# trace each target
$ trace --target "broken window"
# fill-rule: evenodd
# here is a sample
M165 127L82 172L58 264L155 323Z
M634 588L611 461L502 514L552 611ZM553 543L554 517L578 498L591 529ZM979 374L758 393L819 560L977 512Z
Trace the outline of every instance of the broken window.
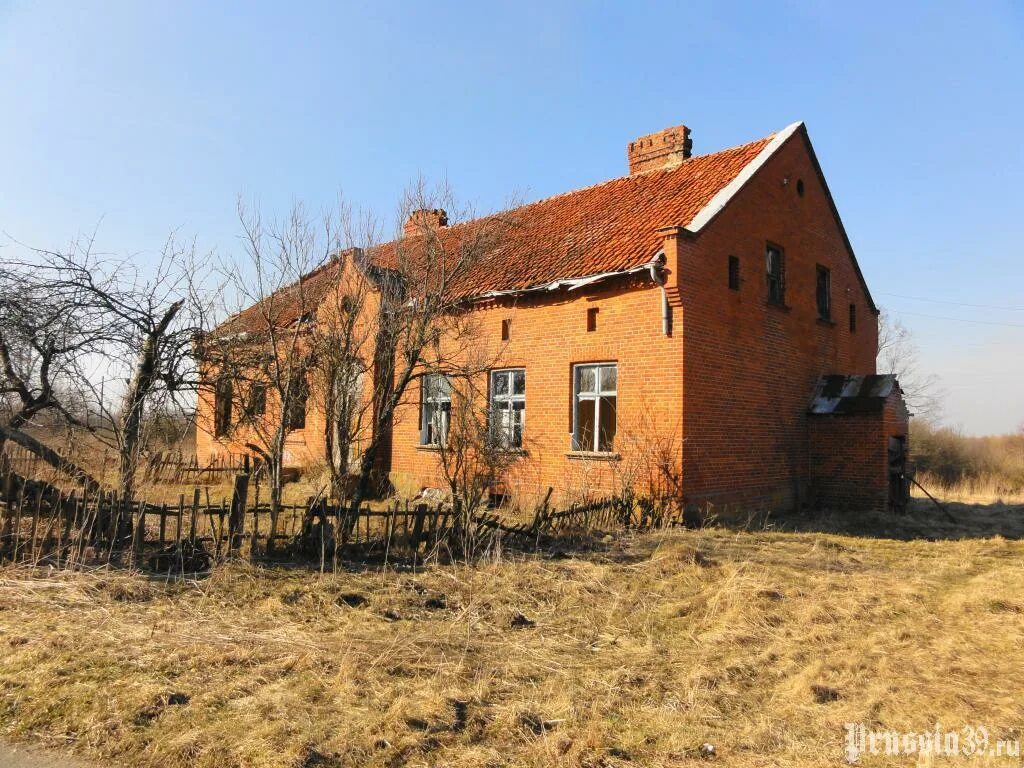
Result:
M740 265L739 258L736 256L732 255L728 257L728 287L732 290L738 291L740 288Z
M421 397L421 445L429 445L434 446L444 444L447 439L451 407L451 383L449 378L441 374L428 374L422 378Z
M232 408L232 383L230 379L225 378L218 381L215 388L214 429L215 437L222 437L228 434L231 428Z
M785 278L784 255L782 249L777 246L769 244L766 249L766 267L768 294L769 303L776 304L781 306L785 304Z
M831 320L831 295L830 270L822 265L817 265L816 290L816 298L818 315L820 319L827 320Z
M574 371L573 451L609 452L613 450L616 431L617 387L617 364L577 365Z
M300 430L306 427L306 415L308 395L308 385L305 376L298 375L293 378L289 387L289 402L287 426L291 430Z
M522 444L525 419L525 383L526 373L524 369L508 369L491 372L490 403L490 422L492 436L499 445L508 448L521 448Z

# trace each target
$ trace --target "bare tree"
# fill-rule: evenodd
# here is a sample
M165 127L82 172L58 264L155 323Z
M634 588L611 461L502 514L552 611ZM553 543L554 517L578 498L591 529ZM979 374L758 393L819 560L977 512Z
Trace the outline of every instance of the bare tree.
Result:
M75 313L94 336L93 355L79 359L75 379L88 409L98 415L98 421L83 425L116 450L119 460L118 482L121 499L130 500L134 497L140 457L146 445L146 414L172 407L191 408L198 379L191 351L194 340L206 323L209 310L199 287L205 274L196 257L194 243L180 245L172 234L166 242L151 274L144 273L133 259L110 259L95 253L92 239L78 241L65 251L35 250L34 284L67 311Z
M52 296L34 280L35 270L16 264L0 269L0 450L8 440L31 451L55 468L82 482L90 489L98 488L99 482L88 471L23 429L30 426L52 426L61 422L70 427L85 428L85 411L78 379L84 360L97 354L101 347L102 333L75 310L81 294L73 295L70 305L66 297Z
M376 226L370 217L354 221L346 207L315 222L299 205L283 223L264 225L259 215L240 210L246 248L245 258L224 267L242 309L202 340L200 355L207 383L205 396L215 416L206 428L261 457L266 464L270 488L271 536L275 535L281 499L285 451L289 434L300 426L307 403L319 404L326 421L323 443L334 496L346 499L354 513L378 483L377 466L411 383L447 362L462 366L473 344L470 275L508 230L507 217L496 216L452 226L442 204L454 211L448 189L429 192L419 183L405 196L399 221L413 223L396 242L380 245Z
M250 211L239 203L239 217L243 233L244 257L221 266L241 310L201 341L199 353L207 383L203 397L213 404L213 424L200 425L217 436L238 442L264 462L270 491L271 528L268 549L272 551L281 504L287 438L295 430L304 429L316 354L314 330L321 307L334 282L333 257L340 248L338 217L327 215L317 222L298 204L283 221L265 223L259 211Z
M516 223L511 215L496 215L475 219L470 209L458 207L449 188L429 189L421 181L408 190L398 211L405 235L388 246L369 248L365 272L374 286L377 298L376 334L371 422L361 456L349 506L354 514L372 488L374 468L379 449L390 436L392 424L409 391L411 383L434 371L462 367L479 339L471 309L475 295L474 275L485 258L500 246Z
M0 270L0 415L0 453L6 441L14 442L33 452L56 469L72 476L93 490L99 482L86 470L24 430L25 426L38 425L41 418L54 414L64 417L69 425L81 426L79 409L67 382L79 367L79 358L92 352L95 339L62 304L41 293L21 275L9 270Z
M895 374L903 391L908 408L917 417L926 420L936 419L941 413L941 396L938 377L922 370L919 350L909 329L883 308L878 319L878 346L877 369L880 373Z
M522 411L513 409L514 402L511 398L489 400L488 374L501 357L501 351L489 352L481 342L470 357L445 361L428 381L428 387L442 387L448 391L449 407L442 417L435 412L436 447L439 466L457 514L456 523L464 535L461 544L465 553L469 555L474 544L471 537L473 517L506 489L514 465L526 460L524 451ZM490 384L493 392L508 396L525 389L525 373L509 370L495 373Z

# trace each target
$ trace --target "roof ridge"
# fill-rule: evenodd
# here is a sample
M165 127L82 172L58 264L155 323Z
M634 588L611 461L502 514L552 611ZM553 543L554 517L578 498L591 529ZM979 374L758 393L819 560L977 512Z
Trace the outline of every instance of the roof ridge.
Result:
M604 186L634 178L647 177L655 173L671 174L687 167L695 161L713 157L729 152L740 151L762 142L770 141L782 132L775 131L762 137L740 144L724 148L705 154L693 156L674 168L656 168L632 174L627 174L573 189L558 193L510 208L502 209L486 215L462 221L445 228L453 230L476 221L485 220L494 216L516 212L564 198L580 193L594 190ZM395 241L388 241L385 245Z

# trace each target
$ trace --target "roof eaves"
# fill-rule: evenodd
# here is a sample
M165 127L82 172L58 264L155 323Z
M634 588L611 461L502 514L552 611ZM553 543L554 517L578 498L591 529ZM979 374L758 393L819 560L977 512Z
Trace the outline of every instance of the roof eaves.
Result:
M612 278L626 276L648 271L661 265L663 261L656 256L653 260L640 265L626 269L593 274L575 278L562 278L524 288L499 291L491 291L481 294L478 298L483 299L500 298L535 293L551 292L564 289L570 291Z

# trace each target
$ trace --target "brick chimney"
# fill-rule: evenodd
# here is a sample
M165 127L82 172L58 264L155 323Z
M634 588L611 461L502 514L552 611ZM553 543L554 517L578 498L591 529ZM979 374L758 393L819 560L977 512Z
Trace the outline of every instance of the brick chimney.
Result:
M677 167L690 158L692 143L690 137L690 129L684 125L664 129L658 132L640 137L628 144L627 152L630 175L658 169L669 169Z
M403 228L404 237L409 237L421 235L431 230L446 227L448 223L448 219L446 211L442 209L418 209L411 212Z

